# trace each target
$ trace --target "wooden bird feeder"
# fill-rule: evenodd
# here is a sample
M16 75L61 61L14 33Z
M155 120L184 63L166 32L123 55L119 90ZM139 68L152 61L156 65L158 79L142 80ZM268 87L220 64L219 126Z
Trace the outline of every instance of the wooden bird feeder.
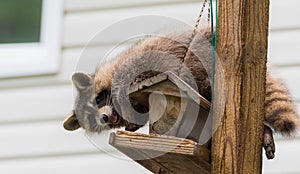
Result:
M204 130L204 124L207 119L210 107L210 103L197 92L173 73L168 72L145 80L130 87L129 95L140 103L148 102L150 110L149 113L149 134L145 134L122 131L118 131L111 134L110 140L110 144L140 164L154 173L210 173L210 141L202 145L198 144L197 141L202 134L211 134L210 130ZM183 139L187 137L189 139Z

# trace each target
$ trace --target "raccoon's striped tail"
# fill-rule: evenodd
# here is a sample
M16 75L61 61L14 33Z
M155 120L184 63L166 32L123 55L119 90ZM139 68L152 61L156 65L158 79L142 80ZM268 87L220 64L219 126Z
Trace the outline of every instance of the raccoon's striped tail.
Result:
M265 98L265 120L270 126L274 128L275 131L280 133L283 135L290 136L296 133L296 131L299 125L299 120L298 118L296 109L291 97L288 91L284 85L277 79L275 79L268 74L267 75L266 93Z

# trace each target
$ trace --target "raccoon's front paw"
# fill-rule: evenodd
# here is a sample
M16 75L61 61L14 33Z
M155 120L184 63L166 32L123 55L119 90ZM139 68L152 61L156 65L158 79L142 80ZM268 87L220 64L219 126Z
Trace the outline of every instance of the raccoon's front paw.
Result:
M264 127L263 142L263 146L265 150L266 156L269 159L273 159L275 156L275 145L272 132L271 128L269 128L269 127L265 125Z
M133 132L137 130L141 127L143 127L141 125L133 124L134 123L129 123L125 128L126 131L130 131Z

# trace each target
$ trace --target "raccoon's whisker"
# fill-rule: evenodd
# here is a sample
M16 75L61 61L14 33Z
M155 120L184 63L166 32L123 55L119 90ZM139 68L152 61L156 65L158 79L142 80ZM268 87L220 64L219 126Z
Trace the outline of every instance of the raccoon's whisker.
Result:
M111 106L112 104L112 95L108 95L107 99L108 101L107 100L107 105Z
M105 99L105 103L108 104L109 100L109 95L106 95L104 101Z
M96 125L96 128L97 132L101 132L102 130L101 131L101 126L100 125Z
M105 101L106 106L109 102L109 96L106 96Z
M95 123L91 125L92 130L93 129L97 128L98 125Z

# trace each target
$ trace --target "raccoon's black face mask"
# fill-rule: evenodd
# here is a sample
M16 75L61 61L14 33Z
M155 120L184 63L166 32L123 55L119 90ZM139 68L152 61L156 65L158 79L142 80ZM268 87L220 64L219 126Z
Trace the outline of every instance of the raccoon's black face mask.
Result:
M71 115L67 117L67 118L64 122L64 128L71 131L75 130L81 127L90 132L100 132L104 130L108 129L119 123L120 119L120 115L114 110L111 101L110 93L108 90L104 90L97 95L95 95L93 79L90 75L83 73L75 73L72 77L73 83L77 90L77 95L75 104L74 109Z

